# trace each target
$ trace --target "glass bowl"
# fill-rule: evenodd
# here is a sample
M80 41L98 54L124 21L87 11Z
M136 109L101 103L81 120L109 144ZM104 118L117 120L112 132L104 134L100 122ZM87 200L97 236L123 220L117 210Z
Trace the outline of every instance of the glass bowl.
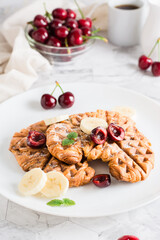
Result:
M30 37L29 32L31 30L31 26L27 25L25 28L25 36L30 46L31 47L36 50L46 58L47 58L50 63L53 64L62 64L71 63L77 59L90 49L93 44L95 41L94 39L90 39L83 44L78 46L68 47L56 47L50 46L37 42L33 39Z

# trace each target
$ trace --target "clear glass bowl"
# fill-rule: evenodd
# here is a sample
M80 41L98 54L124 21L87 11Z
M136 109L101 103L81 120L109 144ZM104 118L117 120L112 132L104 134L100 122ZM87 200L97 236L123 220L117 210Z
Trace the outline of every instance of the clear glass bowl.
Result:
M77 59L90 49L93 44L95 41L94 39L90 39L82 45L70 47L56 47L50 46L37 42L33 39L30 37L29 32L31 30L31 26L27 25L25 28L25 36L29 44L32 48L36 50L46 58L47 58L50 63L53 64L62 64L71 63Z

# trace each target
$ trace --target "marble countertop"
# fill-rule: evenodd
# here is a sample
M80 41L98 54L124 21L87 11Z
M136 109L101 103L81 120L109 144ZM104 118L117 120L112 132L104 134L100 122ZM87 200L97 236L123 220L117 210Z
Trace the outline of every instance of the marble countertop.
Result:
M116 240L120 237L126 234L132 234L140 238L140 240L160 240L160 199L155 201L152 203L133 211L108 217L98 218L71 218L52 216L33 211L22 207L0 196L0 239L3 240L47 240L45 239L54 240L70 240L74 239L79 240L83 239L102 240ZM94 46L85 56L84 60L74 64L74 65L61 68L57 67L53 68L52 72L39 74L39 78L33 87L41 86L58 79L64 82L71 82L80 81L94 83L92 82L104 83L119 86L140 92L160 102L160 78L153 77L150 72L143 73L137 69L137 59L142 54L140 46L136 46L132 48L119 48L110 44L106 45L102 42L96 42ZM32 1L30 0L24 0L20 2L17 0L1 0L0 5L0 17L1 21L4 19L17 9Z

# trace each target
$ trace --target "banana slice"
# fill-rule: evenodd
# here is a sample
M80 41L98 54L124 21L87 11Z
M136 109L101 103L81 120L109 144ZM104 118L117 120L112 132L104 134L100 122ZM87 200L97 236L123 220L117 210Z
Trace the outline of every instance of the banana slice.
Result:
M52 118L46 119L44 121L47 126L52 124L55 123L63 121L69 119L69 115L60 115Z
M48 198L52 198L59 197L66 193L68 189L69 185L69 181L68 180L62 173L54 171L53 171L46 173L47 177L47 181L44 187L41 191L42 194Z
M46 183L47 179L47 177L45 173L39 168L34 168L25 174L21 180L18 187L20 193L26 196L28 196L36 194L42 190Z
M113 108L113 111L119 112L119 113L128 117L133 117L134 116L136 112L135 109L134 109L130 107L121 106L117 106Z
M91 134L91 131L95 128L99 126L102 127L107 128L108 126L107 122L104 119L92 117L89 117L82 119L80 126L81 130L85 133L87 134Z

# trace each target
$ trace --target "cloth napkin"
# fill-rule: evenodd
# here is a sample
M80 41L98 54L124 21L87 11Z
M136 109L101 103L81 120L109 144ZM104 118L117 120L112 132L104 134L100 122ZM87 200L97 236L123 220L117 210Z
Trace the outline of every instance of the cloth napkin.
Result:
M30 5L22 9L15 13L7 19L5 21L2 25L0 31L0 102L5 100L12 96L20 93L30 88L35 81L37 80L38 76L37 71L49 71L53 67L49 64L48 60L35 50L31 48L25 38L24 31L24 27L26 26L26 22L31 21L35 15L40 14L44 14L44 9L43 4L44 0L39 0L34 2ZM99 3L85 6L80 3L83 9L85 15L92 18L96 18L95 25L96 27L100 27L103 31L107 29L107 3ZM45 0L46 5L48 12L57 7L62 7L75 9L75 5L74 1L64 0Z

